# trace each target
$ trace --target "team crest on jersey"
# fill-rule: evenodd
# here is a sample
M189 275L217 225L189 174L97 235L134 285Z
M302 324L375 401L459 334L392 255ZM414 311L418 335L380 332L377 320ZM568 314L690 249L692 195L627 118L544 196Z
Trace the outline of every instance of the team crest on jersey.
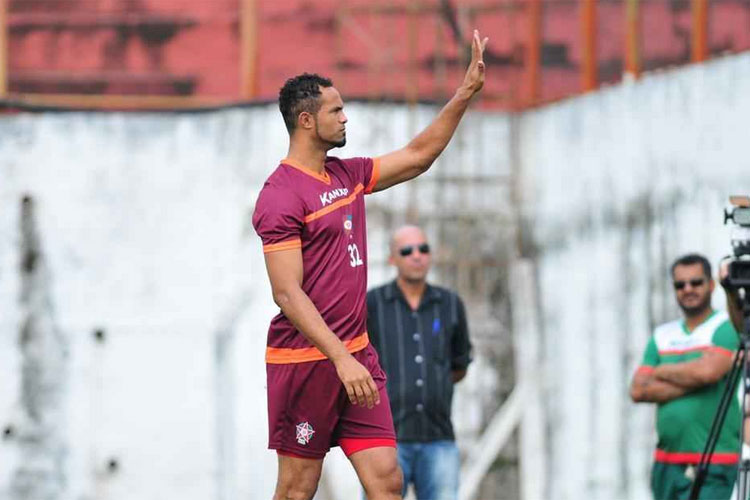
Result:
M353 216L350 214L344 216L343 226L345 231L347 234L351 232L353 228Z
M299 444L303 445L307 445L312 438L315 432L312 426L307 422L303 422L296 425L296 440Z

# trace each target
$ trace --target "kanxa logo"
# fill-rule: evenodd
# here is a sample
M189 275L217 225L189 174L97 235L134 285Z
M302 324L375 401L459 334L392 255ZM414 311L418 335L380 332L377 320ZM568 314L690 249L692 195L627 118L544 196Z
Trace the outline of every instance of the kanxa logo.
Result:
M323 207L327 205L331 203L336 199L340 197L348 195L349 191L348 188L339 188L320 194L320 199Z

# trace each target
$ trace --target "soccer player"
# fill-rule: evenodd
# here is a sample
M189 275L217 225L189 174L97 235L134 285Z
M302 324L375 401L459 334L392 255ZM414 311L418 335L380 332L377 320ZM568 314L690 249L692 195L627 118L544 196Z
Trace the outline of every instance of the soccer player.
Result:
M263 186L253 214L253 224L261 239L274 300L282 310L270 323L266 353L269 427L269 447L278 453L278 476L274 499L311 499L316 491L325 455L331 446L340 446L353 465L370 500L401 499L402 480L397 460L395 436L385 385L385 377L366 333L367 254L364 194L382 190L415 177L426 171L447 145L473 96L482 88L485 76L483 52L487 42L474 30L471 60L462 84L431 124L403 148L376 158L341 159L327 156L329 150L346 144L344 103L329 79L307 73L288 80L280 91L279 106L290 136L289 152Z

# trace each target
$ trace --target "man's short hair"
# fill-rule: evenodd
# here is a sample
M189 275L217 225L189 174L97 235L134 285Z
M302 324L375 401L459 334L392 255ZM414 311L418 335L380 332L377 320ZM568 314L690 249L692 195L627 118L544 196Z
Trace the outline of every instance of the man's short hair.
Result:
M710 280L712 276L711 271L711 265L707 258L702 255L695 253L691 253L680 257L672 264L671 269L672 276L674 276L674 271L677 266L685 266L699 264L701 265L705 276Z
M279 107L289 134L294 130L300 113L307 112L314 114L320 109L321 104L319 98L321 94L321 87L325 88L332 87L332 81L329 79L316 74L303 73L287 80L279 92Z

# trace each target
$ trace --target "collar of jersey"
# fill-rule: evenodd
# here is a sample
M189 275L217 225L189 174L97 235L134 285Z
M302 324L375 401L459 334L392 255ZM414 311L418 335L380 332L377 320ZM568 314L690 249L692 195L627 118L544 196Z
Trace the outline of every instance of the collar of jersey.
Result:
M289 158L285 158L280 161L281 164L284 164L296 169L330 186L331 182L330 178L325 168L322 174L317 173L311 169Z
M687 329L686 323L684 319L681 321L681 325L683 333L687 335L691 335L693 333L699 328L705 324L713 317L714 317L717 312L716 310L712 310L711 314L702 322L694 328L692 332Z

